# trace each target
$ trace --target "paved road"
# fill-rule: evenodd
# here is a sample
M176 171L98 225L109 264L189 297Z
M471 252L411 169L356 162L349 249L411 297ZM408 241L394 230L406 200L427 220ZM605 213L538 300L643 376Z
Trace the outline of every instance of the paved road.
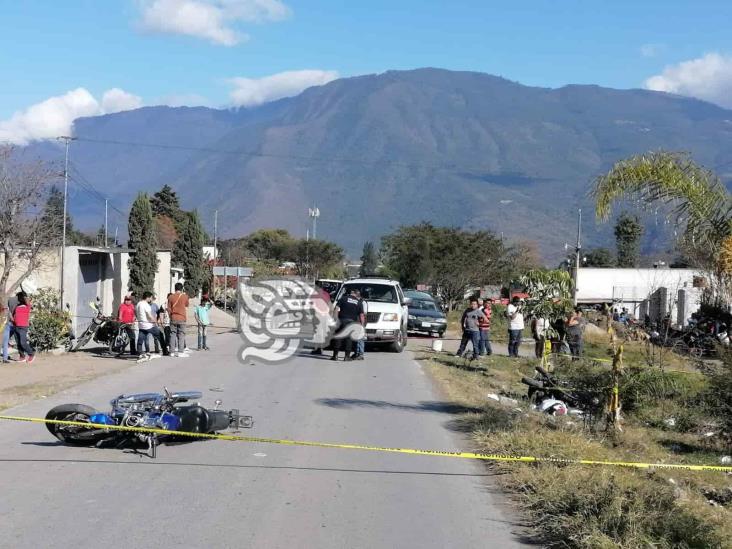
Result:
M419 547L517 547L520 528L509 505L491 487L491 478L482 464L450 459L354 451L210 441L160 447L157 461L120 450L66 447L57 443L41 424L0 423L0 547L264 547L268 548ZM52 405L79 401L106 410L110 398L121 392L154 391L165 385L174 390L204 390L204 401L209 404L218 398L255 416L253 435L334 442L349 441L374 445L453 449L461 444L460 436L448 429L455 407L437 397L427 376L409 354L371 353L365 362L339 363L307 356L279 366L241 365L234 357L240 341L235 333L213 336L212 351L184 359L160 359L75 387L58 395L8 411L17 415L43 416Z

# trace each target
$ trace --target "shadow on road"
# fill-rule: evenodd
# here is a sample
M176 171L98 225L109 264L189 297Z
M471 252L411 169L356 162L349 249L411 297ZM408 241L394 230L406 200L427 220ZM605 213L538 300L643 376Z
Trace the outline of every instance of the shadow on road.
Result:
M316 403L333 408L341 408L346 409L354 407L366 407L410 411L440 413L454 415L470 413L477 413L482 411L481 409L463 405L459 403L452 402L432 401L422 401L417 404L411 404L397 403L379 400L354 399L342 398L322 398L314 400Z

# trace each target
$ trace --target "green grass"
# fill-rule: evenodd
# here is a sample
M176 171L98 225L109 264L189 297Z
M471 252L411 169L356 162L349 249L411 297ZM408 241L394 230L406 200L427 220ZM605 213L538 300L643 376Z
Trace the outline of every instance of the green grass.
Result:
M718 464L720 454L730 452L721 441L699 436L699 425L714 419L699 404L707 388L705 376L662 372L631 363L621 386L621 403L627 406L623 431L617 434L605 431L603 421L588 426L573 418L556 418L530 411L525 399L526 386L520 383L521 375L531 375L535 361L528 359L515 360L493 356L473 363L444 354L426 353L420 357L449 398L481 412L458 415L453 422L454 428L470 433L476 450L484 452L604 460ZM658 470L636 470L614 467L594 467L573 465L497 463L491 466L502 472L500 484L514 495L536 527L537 542L550 547L657 547L661 548L694 547L732 547L732 506L727 502L714 507L708 500L709 494L723 494L732 489L732 477L720 473ZM579 384L605 383L609 367L597 363L561 361L557 365L557 375ZM501 404L487 398L490 392L519 399L519 405ZM678 420L672 427L662 421L672 416ZM696 420L685 422L679 419L690 416Z

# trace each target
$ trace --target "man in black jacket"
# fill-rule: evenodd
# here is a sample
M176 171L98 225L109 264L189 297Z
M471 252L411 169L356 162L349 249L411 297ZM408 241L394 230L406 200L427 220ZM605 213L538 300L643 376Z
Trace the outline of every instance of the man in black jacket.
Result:
M337 360L338 354L342 348L345 352L344 360L348 361L352 360L351 355L353 340L350 334L350 325L357 322L364 326L365 322L362 303L358 296L358 292L356 288L352 288L347 294L344 294L336 304L336 311L340 325L339 331L335 336L335 340L333 344L334 351L331 360Z

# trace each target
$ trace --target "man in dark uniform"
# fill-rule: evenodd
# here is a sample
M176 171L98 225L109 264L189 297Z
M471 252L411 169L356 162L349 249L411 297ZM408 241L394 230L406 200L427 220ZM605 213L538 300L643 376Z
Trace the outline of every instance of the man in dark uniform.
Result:
M337 360L338 354L342 348L345 353L344 361L348 361L352 360L351 355L353 340L350 335L346 335L350 325L356 322L363 324L365 320L361 301L358 296L358 292L356 288L352 288L348 294L344 294L336 304L336 311L340 325L339 334L336 334L336 338L333 345L334 350L331 360Z

